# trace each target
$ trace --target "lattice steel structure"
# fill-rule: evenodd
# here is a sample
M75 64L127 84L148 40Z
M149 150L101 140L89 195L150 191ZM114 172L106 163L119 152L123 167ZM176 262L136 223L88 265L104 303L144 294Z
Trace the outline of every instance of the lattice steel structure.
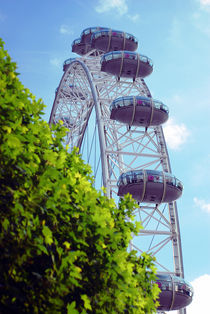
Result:
M105 186L108 196L118 201L118 188L117 183L121 174L128 171L136 171L140 169L150 169L164 171L164 173L171 173L171 167L163 130L161 125L151 126L136 126L131 123L126 124L110 119L110 104L117 98L130 95L135 96L142 96L152 99L151 93L142 77L126 77L109 74L101 70L101 57L104 52L86 45L85 51L80 53L79 57L67 59L64 63L64 73L57 89L50 118L50 123L57 123L60 119L69 130L65 140L70 150L75 146L79 147L82 157L92 166L96 187ZM137 250L140 254L145 251L155 256L159 274L169 274L184 278L184 274L181 243L179 224L176 201L166 203L140 203L135 213L136 219L142 222L143 227L138 236L134 237L130 248ZM186 313L186 309L180 309L178 313Z

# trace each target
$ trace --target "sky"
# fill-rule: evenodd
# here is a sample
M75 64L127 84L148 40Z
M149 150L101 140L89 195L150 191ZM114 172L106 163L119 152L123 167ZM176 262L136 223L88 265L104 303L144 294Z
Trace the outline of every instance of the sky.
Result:
M12 58L17 63L20 80L38 98L42 98L46 106L44 118L48 121L56 90L62 75L62 65L64 60L75 56L71 51L71 44L73 40L79 37L83 29L92 26L102 26L125 31L137 37L139 42L138 52L148 56L153 60L154 66L153 73L144 80L151 91L153 98L160 100L170 108L170 120L163 126L170 157L172 172L184 183L184 191L182 197L177 201L179 215L184 263L185 278L192 283L195 291L194 302L188 307L187 314L209 314L210 302L209 294L210 288L210 195L209 191L210 179L210 147L209 143L210 127L210 0L58 0L0 0L0 37L5 41L5 46Z

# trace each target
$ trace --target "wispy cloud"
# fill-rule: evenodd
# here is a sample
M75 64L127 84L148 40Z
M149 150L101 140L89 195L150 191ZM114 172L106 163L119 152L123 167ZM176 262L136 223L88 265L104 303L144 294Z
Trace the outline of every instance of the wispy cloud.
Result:
M201 7L201 8L205 10L205 9L209 10L210 8L210 0L199 0Z
M98 13L106 13L108 12L117 13L117 15L121 17L123 16L125 17L134 23L135 23L140 20L140 15L137 13L133 14L129 14L128 11L128 3L127 5L128 0L98 0L98 4L96 5L95 10Z
M209 5L210 7L210 0L200 0L200 3L203 5Z
M95 9L98 13L102 13L107 12L111 10L115 10L121 15L123 15L127 13L128 9L128 7L126 3L126 0L109 0L103 1L105 0L99 0L98 4L95 8Z
M195 12L192 16L192 20L195 27L200 31L205 34L209 37L210 37L210 23L209 18L210 8L210 4L208 7L204 7L206 8L205 12L203 12L200 10L199 12Z
M64 24L61 25L59 30L61 34L72 35L74 34L74 31L68 26Z
M62 60L58 58L54 58L50 59L50 64L58 68L60 68L62 65Z
M171 118L170 118L167 123L163 126L165 138L166 138L167 145L172 149L176 150L178 149L185 144L190 134L189 130L187 128L184 124L176 124L174 120Z
M136 22L140 19L140 15L139 14L131 15L129 14L127 15L130 20L135 23Z
M209 213L210 215L210 203L208 203L204 200L203 199L199 199L196 197L195 196L193 200L195 204L195 205L205 212Z
M0 12L0 22L4 22L6 19L6 15L4 15L4 14Z
M197 0L197 1L200 5L199 9L195 11L192 15L192 21L195 27L203 33L210 37L210 22L209 18L210 10L210 0Z
M181 22L176 18L174 18L171 23L171 25L169 29L168 38L167 38L169 42L170 42L177 45L181 40L182 29L181 28Z

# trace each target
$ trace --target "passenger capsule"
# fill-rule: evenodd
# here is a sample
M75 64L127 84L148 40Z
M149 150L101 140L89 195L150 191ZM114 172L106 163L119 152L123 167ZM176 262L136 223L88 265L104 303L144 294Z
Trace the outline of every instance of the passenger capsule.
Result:
M193 289L191 285L182 278L178 277L175 276L158 274L157 276L157 280L156 282L161 290L158 301L159 301L160 305L159 304L158 310L167 311L174 310L178 310L187 306L192 302L193 294Z
M169 113L168 107L161 102L157 100L150 98L142 96L129 96L125 97L120 97L114 100L110 106L110 113L111 111L110 118L112 119L129 125L149 127L147 126L157 126L167 121Z
M104 52L114 51L123 50L134 51L136 50L138 46L138 42L136 38L132 35L121 31L119 31L108 29L104 29L93 33L91 37L91 44L92 48L95 48Z
M76 58L70 58L66 60L65 60L63 64L63 71L65 72L67 69L69 65L72 61L76 60Z
M91 37L94 32L102 30L108 30L108 28L103 27L99 27L100 26L96 27L90 27L83 30L80 37L81 37L81 41L84 43L90 43L91 41Z
M72 44L72 52L76 53L82 56L83 55L87 54L88 52L92 50L91 46L88 44L81 41L81 38L77 38L79 39L75 39Z
M140 202L156 203L157 204L164 202L170 202L174 201L180 197L182 193L183 187L182 183L176 178L172 174L161 171L153 170L135 170L121 174L117 182L118 188L118 196L122 196L128 193L130 193L134 199Z
M151 60L147 57L134 52L126 51L113 51L115 52L110 52L103 55L101 59L101 71L120 77L127 77L135 79L137 77L141 77L143 78L149 75L153 70L153 65Z

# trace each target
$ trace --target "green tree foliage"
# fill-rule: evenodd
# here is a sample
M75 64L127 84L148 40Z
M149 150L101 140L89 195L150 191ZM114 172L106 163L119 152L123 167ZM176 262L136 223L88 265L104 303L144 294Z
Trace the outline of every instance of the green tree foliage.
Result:
M159 292L157 285L153 283L155 270L152 258L144 253L140 258L133 252L127 251L132 232L136 234L140 227L129 220L133 220L132 214L135 204L129 195L116 207L114 202L93 188L93 182L90 167L84 164L76 150L69 154L61 143L66 131L61 125L49 127L47 123L41 119L43 103L35 98L20 82L17 77L16 66L11 59L0 40L0 183L1 187L0 198L0 313L67 313L71 314L82 313L151 313L155 311L155 301Z

